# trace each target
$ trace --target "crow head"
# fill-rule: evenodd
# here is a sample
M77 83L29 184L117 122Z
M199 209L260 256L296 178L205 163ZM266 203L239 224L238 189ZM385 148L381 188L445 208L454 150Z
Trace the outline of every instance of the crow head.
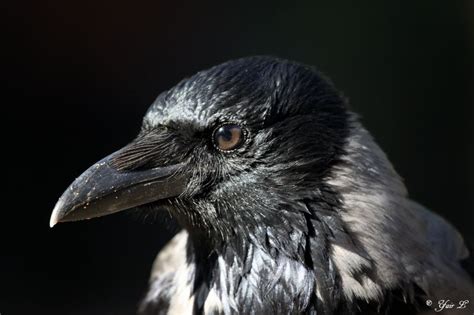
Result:
M342 314L362 312L359 300L368 308L375 302L377 313L383 303L391 304L392 292L401 292L404 301L413 301L415 289L428 294L436 287L446 288L436 294L441 298L470 287L456 262L466 257L466 250L458 233L448 224L409 199L404 185L381 150L347 107L346 101L327 79L313 69L293 62L267 57L253 57L228 62L198 73L160 95L146 113L139 136L128 145L95 164L74 181L58 201L51 218L51 226L59 222L92 218L136 207L143 207L143 211L168 211L186 231L186 257L181 263L185 269L176 273L187 273L193 287L172 277L174 292L184 292L188 295L176 305L192 301L196 312L214 306L226 313L289 313L314 312L331 315L336 309ZM157 287L145 300L158 308L162 306L158 296L165 278L157 278ZM442 251L432 246L441 240L447 244ZM453 263L445 264L448 255ZM171 293L162 293L169 299Z
M325 178L332 165L338 161L347 133L348 116L345 101L329 81L312 68L287 61L266 57L253 57L228 62L198 73L160 95L145 115L142 128L137 138L124 148L95 164L75 181L59 200L51 219L51 227L58 222L92 218L146 204L152 204L154 208L166 209L192 234L203 236L213 242L222 242L234 237L252 235L269 227L276 231L307 230L301 203L308 199L318 202L321 207L328 208L339 201L325 183Z

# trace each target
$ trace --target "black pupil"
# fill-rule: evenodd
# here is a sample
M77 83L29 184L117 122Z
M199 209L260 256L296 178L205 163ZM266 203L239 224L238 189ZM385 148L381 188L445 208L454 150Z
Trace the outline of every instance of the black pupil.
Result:
M218 136L222 137L226 141L231 141L232 139L232 129L234 128L238 128L235 126L224 126L220 128L218 132Z

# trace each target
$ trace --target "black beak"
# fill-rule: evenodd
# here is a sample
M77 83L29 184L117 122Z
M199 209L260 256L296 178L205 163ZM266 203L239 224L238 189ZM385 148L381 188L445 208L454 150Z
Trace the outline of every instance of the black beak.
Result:
M59 222L82 220L106 215L163 199L179 196L184 191L187 180L186 176L180 171L184 165L180 164L137 171L120 171L113 167L111 161L120 151L118 151L93 165L75 180L62 195L58 201L51 215L50 226L52 227Z

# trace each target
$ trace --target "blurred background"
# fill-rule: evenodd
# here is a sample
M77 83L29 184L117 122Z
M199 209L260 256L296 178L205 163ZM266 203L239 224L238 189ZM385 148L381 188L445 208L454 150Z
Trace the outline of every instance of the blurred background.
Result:
M269 54L314 65L328 75L345 94L405 180L412 197L450 220L473 244L474 176L474 1L372 1L370 5L359 2L249 2L173 4L163 2L126 4L113 1L54 1L3 3L1 65L2 92L1 97L3 135L1 148L3 185L0 215L0 311L2 315L25 314L132 314L146 289L148 275L155 255L171 234L163 220L149 220L123 213L87 222L61 224L51 230L48 225L50 213L57 199L74 178L94 162L130 141L138 132L143 114L158 94L196 71L233 58L258 54Z

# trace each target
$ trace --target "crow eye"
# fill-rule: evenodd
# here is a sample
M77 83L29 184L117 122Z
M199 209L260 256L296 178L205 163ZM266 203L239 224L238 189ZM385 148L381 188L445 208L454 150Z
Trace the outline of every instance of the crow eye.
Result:
M238 148L243 142L244 138L244 134L242 129L239 125L233 124L226 124L219 127L214 131L213 138L215 146L220 150L225 151L229 151Z

